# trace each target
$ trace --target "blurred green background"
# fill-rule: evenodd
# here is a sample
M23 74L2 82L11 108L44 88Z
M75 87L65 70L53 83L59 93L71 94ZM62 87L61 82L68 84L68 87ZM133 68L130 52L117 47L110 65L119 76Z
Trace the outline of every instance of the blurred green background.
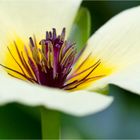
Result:
M109 94L114 96L115 100L111 106L105 110L96 114L85 117L79 118L63 114L62 115L62 136L64 139L69 138L82 139L93 138L97 139L102 138L106 139L121 138L140 138L140 96L134 94L127 91L121 89L110 84ZM0 108L0 139L5 138L11 138L15 139L18 138L27 139L25 138L32 139L41 139L41 133L40 118L39 109L27 107L22 105L15 104L11 104L1 107ZM84 1L81 5L89 9L91 15L92 23L92 34L102 25L109 19L123 10L132 7L140 5L140 1Z

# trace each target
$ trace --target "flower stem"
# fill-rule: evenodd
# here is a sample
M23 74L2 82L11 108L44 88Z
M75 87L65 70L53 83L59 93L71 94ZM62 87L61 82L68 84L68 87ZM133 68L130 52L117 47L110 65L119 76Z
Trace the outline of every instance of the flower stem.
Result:
M48 139L58 139L56 140L60 139L60 113L56 111L52 110L49 110L42 107L41 110L41 115L42 131L42 138L43 140Z

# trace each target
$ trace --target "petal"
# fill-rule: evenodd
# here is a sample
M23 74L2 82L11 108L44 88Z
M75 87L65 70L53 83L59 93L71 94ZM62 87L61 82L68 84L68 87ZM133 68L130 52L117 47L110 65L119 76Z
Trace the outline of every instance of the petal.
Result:
M110 65L114 65L120 68L126 66L130 64L134 64L135 62L140 61L140 35L140 15L139 17L140 11L140 6L138 6L138 7L127 10L121 13L110 20L95 33L89 40L87 44L87 48L85 53L93 52L93 56L98 58Z
M140 94L140 65L133 65L129 67L127 67L127 68L117 72L118 73L115 73L102 79L97 81L92 85L89 87L87 88L90 90L101 90L105 91L103 89L109 84L113 84L122 88L130 91L137 94Z
M89 39L86 51L85 52L84 57L91 52L94 59L100 59L103 66L101 70L100 68L100 73L104 73L104 69L108 68L112 69L110 73L106 75L106 77L93 83L89 88L92 89L101 88L109 83L113 83L120 86L124 88L135 92L139 92L140 90L138 86L139 81L137 77L139 77L140 69L138 68L136 73L133 72L131 68L136 66L134 65L140 65L140 12L140 6L138 6L138 7L127 10L121 13L113 18L109 21L102 27ZM115 78L114 80L111 78Z
M69 32L71 26L77 11L81 2L81 0L66 0L68 1L62 0L11 0L1 0L0 3L0 21L1 21L8 26L12 27L11 30L15 30L16 32L20 32L20 34L24 34L28 37L32 35L32 34L43 35L46 30L50 30L52 28L56 28L59 33L61 31L63 27L66 27L68 32ZM7 29L4 30L8 31ZM3 27L0 28L3 29Z
M138 94L140 95L140 65L137 65L129 67L128 68L115 74L110 77L109 78L109 83L113 84L125 89Z
M57 89L42 87L43 86L34 85L15 79L4 76L0 76L0 105L3 105L8 103L15 102L31 106L44 106L44 107L64 112L73 115L78 116L82 116L87 115L93 113L95 113L104 109L110 105L113 99L112 97L107 96L103 95L93 92L81 91L77 91L72 93Z

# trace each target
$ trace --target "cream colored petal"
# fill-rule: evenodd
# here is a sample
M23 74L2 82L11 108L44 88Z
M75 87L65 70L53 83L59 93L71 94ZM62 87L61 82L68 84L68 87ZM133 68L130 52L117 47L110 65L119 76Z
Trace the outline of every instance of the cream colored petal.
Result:
M87 89L91 90L97 90L99 91L104 89L109 84L113 84L118 86L122 88L137 94L140 95L140 64L138 65L133 65L129 67L127 67L127 68L117 72L118 73L115 73L100 80L99 80L92 85Z
M0 21L2 21L6 25L11 27L11 30L15 30L15 32L19 32L20 35L24 33L27 37L27 38L33 34L45 36L46 29L47 30L51 30L52 28L56 28L59 33L61 31L63 27L66 27L68 32L69 32L71 26L77 11L81 2L81 0L1 0L0 3ZM9 33L9 29L4 29ZM0 30L3 29L2 25Z
M104 73L104 68L110 68L113 70L103 78L99 80L98 80L89 87L89 89L95 90L99 88L100 89L101 89L107 85L107 84L112 83L128 90L135 92L139 94L140 92L139 83L140 85L140 15L140 6L124 11L113 18L109 21L102 27L89 39L88 43L87 50L85 54L92 51L93 53L93 57L97 59L97 60L100 59L103 66L101 70L99 71Z
M93 56L97 57L102 60L101 61L106 63L106 65L113 66L117 67L117 69L120 68L133 64L139 61L140 61L140 13L140 6L133 8L125 11L119 14L110 20L97 31L89 40L87 44L87 49L86 53L93 52Z
M30 84L16 79L3 76L0 76L0 105L2 105L13 102L17 102L23 104L31 106L39 106L41 105L47 108L56 110L64 112L73 115L78 116L82 116L87 115L93 113L95 113L104 109L110 105L113 99L112 97L107 96L99 94L94 92L82 91L78 91L70 93L67 92L62 90L57 89L47 88L40 86Z
M119 72L113 76L109 78L109 83L113 84L125 89L140 95L140 64L138 65L133 66L126 68L128 69L124 69L124 70Z

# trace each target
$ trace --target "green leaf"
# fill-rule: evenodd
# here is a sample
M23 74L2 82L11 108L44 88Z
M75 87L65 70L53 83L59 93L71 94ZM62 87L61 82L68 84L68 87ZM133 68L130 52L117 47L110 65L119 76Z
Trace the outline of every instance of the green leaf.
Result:
M90 14L88 10L88 9L81 7L78 12L73 25L72 28L70 35L69 40L73 42L76 42L77 50L79 51L84 47L85 47L87 41L90 35L91 27L91 19Z

